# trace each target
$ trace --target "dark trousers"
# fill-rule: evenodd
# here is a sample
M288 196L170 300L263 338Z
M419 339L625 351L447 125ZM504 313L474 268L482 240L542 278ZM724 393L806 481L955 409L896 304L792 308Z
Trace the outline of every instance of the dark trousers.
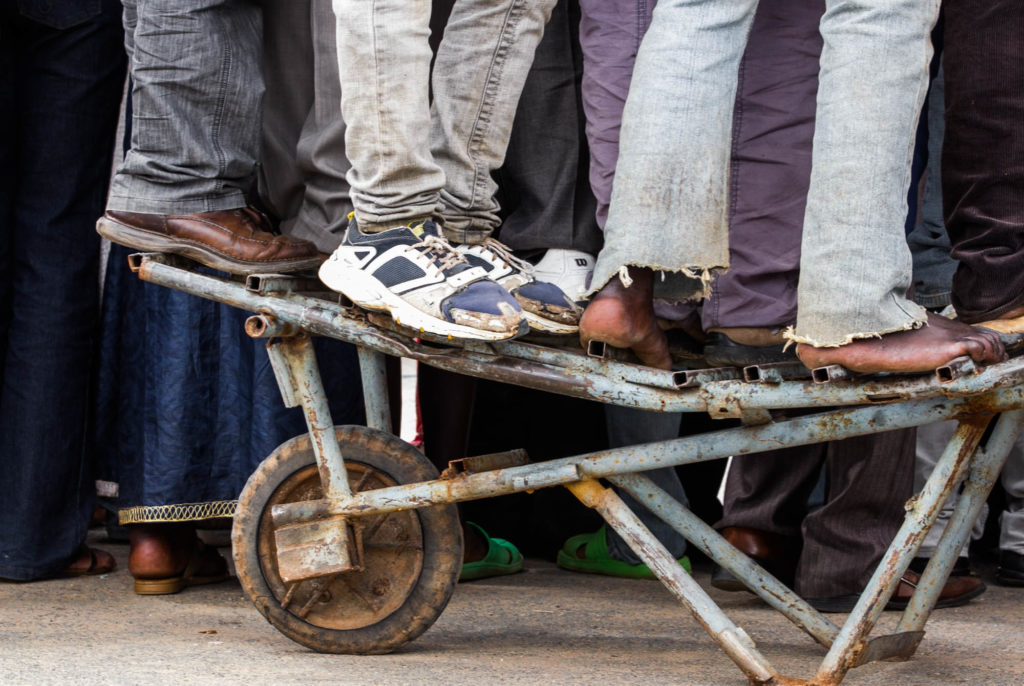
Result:
M915 430L901 430L823 444L791 448L734 458L726 483L723 518L716 528L735 526L748 527L803 540L803 549L797 562L795 590L805 597L831 597L861 592L902 523L904 502L912 495ZM823 465L826 471L825 505L808 514L808 499L817 484Z
M579 9L577 0L561 0L554 8L536 53L518 104L504 164L495 174L499 187L498 198L503 210L499 239L515 250L543 252L548 249L570 249L597 254L604 238L595 218L596 202L588 181L589 154L584 135L584 119L580 89L583 67L578 35Z
M946 134L942 162L945 223L953 246L952 256L961 261L953 280L952 301L961 319L971 324L996 318L1024 305L1024 39L1024 5L1018 0L946 0L945 7L945 38Z
M759 6L740 68L738 92L734 115L730 185L730 270L718 277L702 311L703 328L739 326L779 326L795 321L802 227L810 176L821 39L818 28L826 3L787 0ZM792 448L734 459L727 478L722 518L717 527L744 526L803 540L803 551L796 562L796 590L807 597L828 597L859 592L863 588L902 521L902 505L911 494L913 479L914 431L901 431L818 445ZM808 515L808 499L824 466L826 473L825 505Z
M587 179L589 156L583 133L584 121L580 91L582 60L578 38L579 0L561 0L555 7L536 52L518 104L504 164L494 175L499 186L497 198L501 207L502 223L497 237L514 250L531 252L539 258L546 249L571 249L593 253L600 251L603 237L595 218L596 202ZM436 46L455 0L432 0L431 41Z
M52 17L55 28L20 15L11 1L0 4L0 248L0 577L25 580L56 574L72 560L85 536L95 489L85 435L91 375L97 338L99 241L93 225L103 210L125 71L120 2L103 0L97 13L83 20L79 11L71 23Z

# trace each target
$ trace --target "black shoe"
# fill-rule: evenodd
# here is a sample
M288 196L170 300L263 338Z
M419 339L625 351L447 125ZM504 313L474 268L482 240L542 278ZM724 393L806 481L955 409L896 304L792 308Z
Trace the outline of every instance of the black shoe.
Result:
M959 555L950 573L950 577L960 577L972 575L968 557ZM912 571L922 575L931 558L918 556L912 559L908 567Z
M1024 586L1024 555L1008 551L1001 551L1000 556L1000 564L996 574L996 580L998 584L1005 586L1010 586L1019 587Z
M716 367L739 367L797 361L795 346L790 346L787 350L783 351L784 343L768 345L750 345L737 342L724 333L717 331L709 331L704 346L704 355L709 366Z

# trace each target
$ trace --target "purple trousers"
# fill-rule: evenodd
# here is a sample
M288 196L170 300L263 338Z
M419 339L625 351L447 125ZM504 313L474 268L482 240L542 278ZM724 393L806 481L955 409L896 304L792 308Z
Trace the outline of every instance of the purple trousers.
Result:
M702 316L705 329L717 327L783 326L794 323L802 225L809 182L819 60L822 44L817 25L824 11L824 2L782 0L759 7L741 65L733 129L730 193L730 270L717 278L711 296L705 301ZM618 156L619 127L637 50L651 19L656 0L581 0L580 40L584 58L582 93L591 158L590 182L598 202L598 224L603 227L607 214Z

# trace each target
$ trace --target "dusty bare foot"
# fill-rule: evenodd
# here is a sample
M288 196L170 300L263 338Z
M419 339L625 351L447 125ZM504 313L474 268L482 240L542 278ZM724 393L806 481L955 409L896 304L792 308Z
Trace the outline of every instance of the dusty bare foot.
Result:
M967 324L929 313L927 325L918 329L887 334L879 338L860 339L840 347L820 348L801 343L797 345L797 355L807 367L812 368L835 364L857 372L871 373L882 372L922 372L932 370L959 356L969 356L976 362L985 364L999 362L1008 358L997 334L979 330Z
M665 334L658 325L653 306L653 273L650 269L630 267L629 272L633 282L627 289L618 277L613 278L591 298L580 322L580 339L585 348L591 340L601 341L614 347L631 349L645 365L663 369L671 369L671 359Z

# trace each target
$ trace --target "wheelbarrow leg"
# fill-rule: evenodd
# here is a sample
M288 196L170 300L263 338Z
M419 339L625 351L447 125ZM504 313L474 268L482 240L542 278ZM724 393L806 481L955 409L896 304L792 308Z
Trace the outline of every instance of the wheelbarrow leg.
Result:
M777 675L770 664L757 650L749 636L729 619L690 575L686 573L674 558L640 521L615 492L600 485L597 481L587 480L566 485L568 489L587 506L597 510L671 592L688 608L697 620L754 684L775 684Z
M1018 410L1001 415L986 445L977 449L960 497L948 526L941 538L935 554L926 568L899 624L898 631L922 631L960 551L967 541L974 522L977 518L1024 424L1024 411Z
M326 499L335 499L350 496L350 490L343 458L334 431L334 426L319 371L311 339L305 335L271 340L267 348L286 407L302 406L313 445Z
M839 631L838 627L752 560L729 544L722 536L641 473L608 478L612 483L626 491L712 559L745 583L750 590L825 647L829 647Z
M835 684L841 681L849 669L869 661L893 658L906 658L913 654L923 635L919 632L903 632L889 636L882 636L868 641L867 636L873 628L948 496L964 476L982 436L991 420L991 415L975 415L962 420L921 492L907 502L904 522L820 666L813 684Z
M285 405L289 407L301 406L305 416L325 502L342 502L351 496L348 475L329 409L311 340L306 335L271 340L267 347ZM315 519L278 527L274 532L276 549L277 571L281 579L288 583L349 571L357 567L362 555L358 545L353 546L353 536L344 516L333 516L323 519Z
M367 426L384 431L388 433L393 433L389 400L386 367L384 354L359 345L358 352L365 407Z

